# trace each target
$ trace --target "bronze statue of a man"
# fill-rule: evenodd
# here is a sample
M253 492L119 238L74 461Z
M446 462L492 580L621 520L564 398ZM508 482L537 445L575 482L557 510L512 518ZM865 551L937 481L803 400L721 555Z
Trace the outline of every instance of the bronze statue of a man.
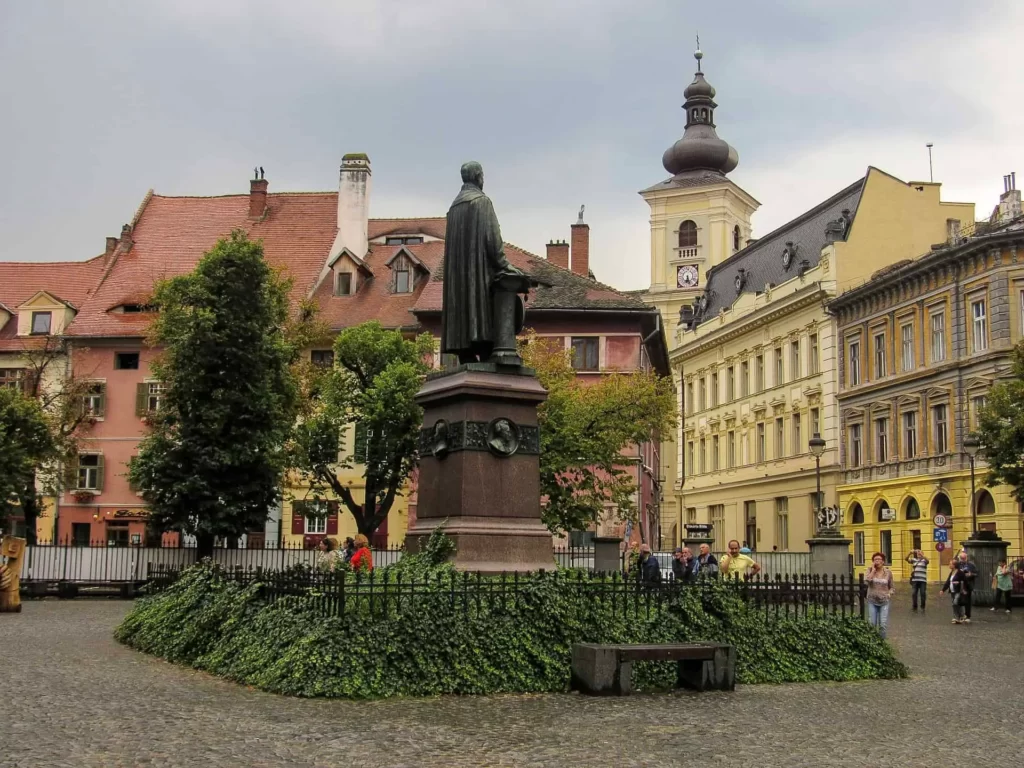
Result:
M483 192L483 170L478 162L466 162L461 169L463 187L448 211L444 256L441 352L457 355L460 363L488 360L495 345L497 333L494 312L494 293L496 282L506 277L524 276L505 259L499 224L490 199Z

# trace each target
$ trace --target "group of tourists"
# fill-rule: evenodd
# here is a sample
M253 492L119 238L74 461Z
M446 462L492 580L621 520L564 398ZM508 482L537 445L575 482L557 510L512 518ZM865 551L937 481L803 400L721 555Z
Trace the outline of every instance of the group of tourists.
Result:
M677 547L673 552L671 568L673 582L686 584L696 581L701 575L714 576L720 575L730 578L743 578L748 575L755 575L760 572L761 566L752 558L750 548L741 547L739 540L729 541L727 554L723 556L721 562L711 552L709 545L705 543L699 546L699 552L695 557L690 547ZM662 583L661 566L648 544L642 544L639 548L637 575L639 582L646 584Z
M315 560L315 569L323 571L333 571L341 564L346 564L353 570L373 571L373 561L372 554L367 537L362 534L358 534L354 537L349 537L345 539L343 548L339 550L335 539L328 537L321 539L317 545L317 552Z
M939 593L950 595L954 624L971 624L973 595L979 571L965 550L961 550L949 563L949 569ZM890 603L895 593L892 571L886 566L885 554L876 551L872 558L872 564L866 573L868 617L871 624L879 629L882 636L886 636ZM926 610L928 566L929 560L920 549L915 549L905 558L911 567L911 600L913 612ZM999 563L992 579L992 587L995 593L994 604L990 609L994 613L1002 604L1007 615L1011 612L1012 573L1007 561L1004 557Z

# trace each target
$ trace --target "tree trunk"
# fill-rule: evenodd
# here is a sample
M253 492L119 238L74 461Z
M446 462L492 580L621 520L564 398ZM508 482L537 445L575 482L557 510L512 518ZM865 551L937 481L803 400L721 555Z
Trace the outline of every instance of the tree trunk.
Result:
M196 534L197 544L197 559L212 557L214 548L215 535L208 533L200 533Z
M37 542L37 534L36 530L39 511L38 499L35 488L35 473L33 472L31 479L22 490L19 498L25 525L25 538L28 546L35 546Z

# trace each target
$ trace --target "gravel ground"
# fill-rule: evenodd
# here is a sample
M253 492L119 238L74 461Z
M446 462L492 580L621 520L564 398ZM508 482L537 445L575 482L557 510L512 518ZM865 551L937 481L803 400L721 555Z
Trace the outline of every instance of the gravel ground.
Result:
M948 602L933 594L927 614L912 614L904 598L893 607L890 635L912 674L911 680L739 687L735 693L640 695L619 699L558 695L502 696L360 702L296 700L262 693L133 652L112 641L112 631L129 607L128 603L78 600L27 602L21 615L0 615L1 694L8 705L0 717L0 765L7 767L82 766L607 766L740 765L757 766L931 766L945 763L1019 766L1024 744L1024 609L1009 617L978 609L970 626L951 626Z

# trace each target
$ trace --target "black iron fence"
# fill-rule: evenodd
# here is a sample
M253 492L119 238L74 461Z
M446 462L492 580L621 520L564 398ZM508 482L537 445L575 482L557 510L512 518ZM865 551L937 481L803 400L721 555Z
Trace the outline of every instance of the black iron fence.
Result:
M743 579L704 578L684 584L670 578L656 584L645 584L619 572L542 572L536 576L511 573L487 576L468 572L409 577L400 572L300 571L272 572L222 570L223 577L244 586L256 585L261 599L271 604L285 598L298 598L324 615L339 616L354 613L382 619L413 607L426 607L439 601L467 613L519 606L547 579L559 581L563 587L625 616L650 616L687 590L695 591L703 598L709 598L713 590L724 590L726 594L739 598L768 617L803 616L821 612L864 617L866 588L863 577L776 576L772 577L750 576ZM152 570L151 591L159 592L179 579L180 570L159 565Z

